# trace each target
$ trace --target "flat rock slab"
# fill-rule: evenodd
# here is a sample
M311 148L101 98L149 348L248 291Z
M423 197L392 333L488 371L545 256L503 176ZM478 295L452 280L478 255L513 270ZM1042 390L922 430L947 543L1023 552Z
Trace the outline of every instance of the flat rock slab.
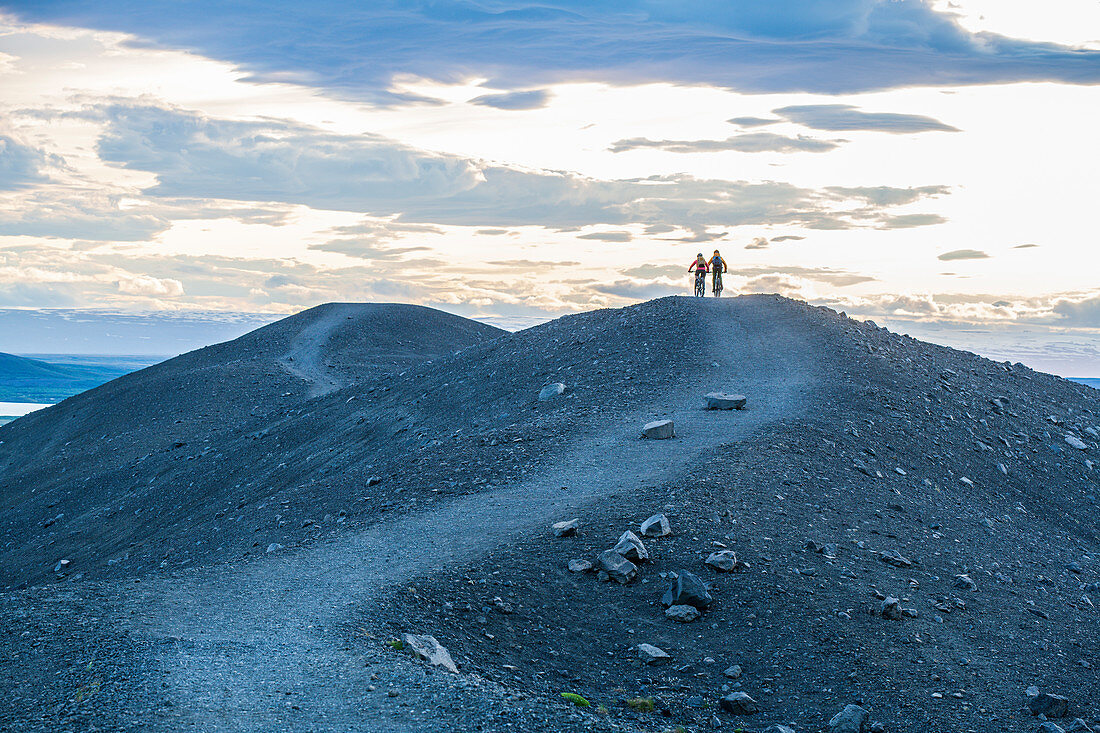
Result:
M713 392L705 395L705 407L709 410L723 410L744 409L747 402L747 397L739 394L730 394L718 392Z
M580 526L580 519L575 519L554 523L551 528L555 536L559 537L563 537L575 535Z
M434 666L439 666L453 673L458 673L457 668L448 651L432 635L417 635L405 633L401 639L405 647L411 651L418 658L428 662Z
M695 620L700 617L700 611L693 606L684 604L685 605L674 605L665 610L665 617L683 623L688 623Z
M647 423L643 428L642 435L643 438L654 439L659 440L664 439L675 438L674 424L672 420L660 420Z
M644 663L650 665L657 665L666 663L671 661L671 656L659 648L650 644L642 643L637 646L638 658Z

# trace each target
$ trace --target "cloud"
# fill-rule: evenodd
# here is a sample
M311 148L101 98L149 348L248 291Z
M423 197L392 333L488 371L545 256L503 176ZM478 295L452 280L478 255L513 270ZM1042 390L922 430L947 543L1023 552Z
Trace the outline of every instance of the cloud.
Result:
M124 294L157 297L178 297L184 294L183 284L178 280L167 278L162 279L144 275L135 275L119 281L118 286L119 292Z
M808 92L839 94L916 85L946 85L1041 81L1089 84L1100 82L1099 52L964 30L950 10L938 11L926 0L836 0L831 2L798 0L701 0L685 3L626 0L614 3L583 0L499 0L483 3L450 0L422 4L390 0L352 4L335 0L274 0L265 4L196 0L188 4L187 22L181 22L175 0L102 0L92 3L8 0L6 6L26 20L131 32L152 45L186 49L241 65L256 80L318 85L346 96L402 103L424 103L389 90L395 75L411 75L448 82L471 77L485 77L495 89L518 89L570 80L634 83L654 81L711 85L751 92Z
M1063 299L1057 300L1053 306L1054 313L1058 315L1065 324L1082 327L1100 328L1100 294L1079 300Z
M627 231L612 231L608 232L596 232L577 236L577 239L592 240L618 243L629 242L633 240L633 235Z
M792 153L797 152L827 152L838 147L841 140L822 140L800 136L794 138L778 134L758 132L741 134L722 140L652 140L645 138L634 138L618 140L609 147L610 151L615 153L648 148L680 153L717 152L723 151Z
M729 274L751 278L758 278L764 276L772 276L787 275L830 284L839 287L843 287L875 281L876 278L863 274L832 268L813 268L794 266L764 266L744 267L730 270Z
M665 283L648 283L629 280L622 280L612 283L595 283L590 288L596 292L626 298L638 300L647 300L681 292L685 289L676 285Z
M578 266L582 263L575 261L536 261L521 259L515 260L501 260L488 262L489 265L519 269L539 270Z
M985 252L971 249L960 249L943 253L938 256L938 260L945 261L984 259L990 257Z
M769 240L764 237L756 237L748 244L743 248L748 250L765 249L769 246Z
M904 215L883 216L879 217L879 224L877 228L887 230L904 229L942 224L948 221L945 217L937 214L906 214Z
M144 193L169 200L181 197L308 205L313 208L352 211L401 223L487 227L540 226L563 230L591 225L667 225L692 230L753 224L800 225L810 228L846 229L887 223L889 206L938 195L948 190L942 186L900 189L890 187L805 189L787 183L710 180L684 175L652 176L638 179L600 180L565 172L521 169L419 150L373 135L339 135L284 121L247 122L210 118L189 112L146 105L111 105L101 109L106 128L97 146L101 159L122 167L154 173L157 183Z
M545 107L549 103L550 93L546 90L533 90L529 91L521 91L484 95L470 100L471 104L491 107L503 110L527 110Z
M695 227L690 235L679 237L660 238L664 241L669 241L689 243L707 243L724 239L730 233L727 231L716 231L712 232L703 227Z
M40 150L20 143L8 136L0 135L0 190L13 190L44 182L49 178L41 171L48 165L61 165L61 159L56 156L46 154Z
M121 195L89 190L35 190L0 208L0 236L35 236L53 238L102 241L146 241L169 228L170 222L158 213L144 213L139 209L125 210L120 207Z
M1040 246L1040 245L1032 243L1027 243L1014 246L1013 249L1019 249L1036 248Z
M775 243L787 241L794 241L803 240L807 237L796 235L782 235L775 237L771 238L771 242Z
M749 116L729 118L726 122L743 127L754 127L765 126L780 123L782 119L764 118Z
M957 128L923 115L888 113L869 113L861 111L856 106L843 104L785 106L772 111L790 121L813 129L831 131L871 130L898 134L936 131L959 132Z

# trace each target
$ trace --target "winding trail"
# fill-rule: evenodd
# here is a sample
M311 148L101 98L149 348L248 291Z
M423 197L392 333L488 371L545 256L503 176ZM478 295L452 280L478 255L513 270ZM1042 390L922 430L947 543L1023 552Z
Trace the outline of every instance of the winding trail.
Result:
M346 385L332 371L322 363L322 355L333 331L350 317L359 314L355 304L333 304L327 314L302 330L291 344L287 352L280 360L281 365L293 375L312 384L307 397L317 397L339 389Z
M286 551L244 564L201 568L174 578L156 578L137 586L117 615L155 653L143 675L162 680L170 706L148 702L123 714L144 730L337 731L427 730L424 722L408 719L418 694L430 708L431 686L402 696L401 701L363 694L371 672L332 629L354 618L352 611L446 563L466 563L499 546L546 531L551 520L583 515L585 508L681 475L700 453L741 440L805 409L817 378L814 350L800 323L777 321L775 311L758 306L738 310L737 332L709 346L713 373L688 375L659 402L642 412L616 412L609 406L605 429L584 439L542 475L484 493L461 497L296 551ZM344 315L339 310L295 342L287 368L314 382L318 394L337 388L317 362L327 334ZM750 410L712 413L700 409L704 385L742 391L750 397ZM648 441L638 439L640 425L659 414L675 419L678 440ZM739 374L733 385L725 375Z

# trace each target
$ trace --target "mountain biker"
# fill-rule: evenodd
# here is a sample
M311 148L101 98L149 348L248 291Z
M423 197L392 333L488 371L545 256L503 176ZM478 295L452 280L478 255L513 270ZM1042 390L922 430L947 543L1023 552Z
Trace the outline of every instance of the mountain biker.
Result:
M696 260L689 266L688 273L694 272L696 276L695 281L696 296L701 295L701 291L705 291L705 276L708 271L708 263L701 251L697 256Z
M722 288L722 274L728 271L727 264L720 254L719 250L716 249L708 264L713 275L713 281L712 288L715 296L720 295Z

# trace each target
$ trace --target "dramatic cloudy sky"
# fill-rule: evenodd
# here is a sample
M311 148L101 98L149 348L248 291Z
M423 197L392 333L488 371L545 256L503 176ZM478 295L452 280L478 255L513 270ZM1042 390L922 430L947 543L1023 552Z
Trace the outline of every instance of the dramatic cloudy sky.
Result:
M729 261L728 292L780 292L883 321L896 328L1070 373L1100 373L1100 256L1095 232L1100 94L1100 3L1095 0L771 0L541 0L390 2L159 0L0 0L0 307L286 313L329 300L413 301L514 326L563 313L688 290L687 266L696 252L720 249Z

